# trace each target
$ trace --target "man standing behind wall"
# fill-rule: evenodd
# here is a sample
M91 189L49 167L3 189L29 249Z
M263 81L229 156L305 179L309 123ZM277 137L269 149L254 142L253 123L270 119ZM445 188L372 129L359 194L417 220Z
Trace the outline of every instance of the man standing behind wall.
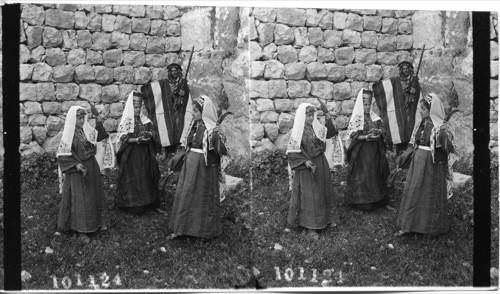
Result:
M150 114L150 118L159 135L159 140L158 144L162 146L162 157L166 159L166 153L174 153L179 145L180 141L192 118L192 109L190 92L186 79L182 77L182 69L180 65L176 63L171 63L168 67L168 78L157 81L143 86L141 90L146 97L144 105Z
M373 88L375 99L380 110L380 114L387 132L388 141L396 146L397 155L407 148L413 129L415 122L415 116L421 91L420 85L418 81L418 77L414 76L412 63L404 61L399 64L399 76L393 77L387 80L374 83Z

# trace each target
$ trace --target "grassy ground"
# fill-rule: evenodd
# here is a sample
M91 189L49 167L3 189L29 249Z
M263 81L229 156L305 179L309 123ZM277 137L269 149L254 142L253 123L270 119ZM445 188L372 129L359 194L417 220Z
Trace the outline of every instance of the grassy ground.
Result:
M103 179L111 223L109 230L92 235L90 244L85 244L74 234L55 235L58 206L61 197L57 192L57 187L55 175L22 187L22 269L31 273L31 279L23 284L23 289L55 289L54 279L58 289L87 289L91 288L128 289L195 288L232 288L237 285L246 283L249 279L252 259L251 248L248 244L251 240L251 231L245 227L247 221L242 215L249 211L249 183L244 183L237 192L232 193L222 204L222 213L223 235L211 241L202 241L195 238L187 238L166 242L165 237L170 233L167 227L169 216L162 213L152 212L139 216L124 213L114 208L113 199L115 188L110 187L116 180L116 170L104 176ZM173 186L168 186L168 192L162 200L162 209L169 214L172 205ZM46 247L53 249L54 254L45 254Z
M255 233L257 244L256 262L261 273L258 281L268 287L297 287L334 286L468 286L472 286L473 218L473 193L472 184L466 186L449 200L449 208L450 230L448 234L431 239L416 235L393 238L393 233L397 231L396 220L397 212L384 208L371 212L363 212L348 207L344 202L345 186L341 182L346 181L346 168L338 168L332 176L339 206L340 220L337 227L324 229L320 233L320 239L314 242L302 229L287 232L286 218L290 194L286 173L262 179L262 184L254 183L253 200L253 213L258 226ZM492 267L498 268L498 197L492 197ZM403 186L399 177L390 193L390 206L398 209ZM276 250L274 244L279 244L284 249ZM315 270L317 282L312 279ZM498 285L498 281L492 280L492 285Z
M265 287L376 286L472 286L473 204L473 188L471 184L456 192L449 202L450 233L435 239L412 236L393 238L392 234L396 231L396 212L385 208L370 212L357 211L345 205L343 197L345 192L346 168L338 168L332 175L339 206L340 220L337 227L322 230L318 241L314 242L301 230L285 231L289 195L283 156L280 160L261 162L254 171L253 190L250 194L250 183L246 182L222 203L223 236L207 242L189 238L166 243L168 215L156 212L138 216L122 213L113 206L115 188L110 185L116 183L116 172L107 173L103 178L111 222L110 230L93 235L91 243L85 245L74 234L55 236L59 199L55 174L45 173L23 184L21 204L22 238L22 268L31 274L31 279L23 283L23 289L54 289L54 279L59 289L87 289L91 288L128 289L219 288L231 288L249 281L253 265L258 271L258 283ZM498 162L492 165L492 267L498 267L498 197ZM399 178L391 194L390 206L398 208L402 186ZM170 212L174 186L170 184L162 201L162 210ZM45 254L46 247L53 249L54 254ZM463 168L459 172L471 174L471 170ZM283 250L274 250L276 242ZM492 280L492 285L498 285L497 280ZM243 173L234 175L242 177Z

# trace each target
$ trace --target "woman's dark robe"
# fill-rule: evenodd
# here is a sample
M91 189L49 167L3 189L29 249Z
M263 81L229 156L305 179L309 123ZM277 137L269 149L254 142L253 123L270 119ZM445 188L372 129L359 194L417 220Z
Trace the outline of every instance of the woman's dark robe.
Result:
M404 188L397 220L397 224L403 232L414 232L433 235L445 233L449 230L449 224L447 212L447 191L446 186L448 153L454 152L453 147L445 130L440 129L438 139L435 143L435 162L433 163L431 151L416 148L408 171L406 184ZM433 125L431 120L427 119L422 122L416 134L416 144L429 147L431 132Z
M207 164L205 164L204 154L196 152L192 150L188 150L185 156L183 165L180 173L170 219L169 228L176 236L185 235L206 238L210 238L218 236L222 233L222 228L220 214L219 175L221 154L227 153L222 139L217 131L214 131L211 137L212 143L214 150L209 150L207 154ZM206 129L202 121L199 121L197 126L193 127L188 137L187 144L189 148L203 149L203 135Z
M121 138L121 143L120 148L117 153L117 160L119 165L118 186L118 193L115 202L118 207L129 212L136 213L142 213L146 211L148 207L153 208L159 204L159 190L158 185L160 177L159 167L156 158L155 134L151 123L143 125L140 119L136 117L134 124L134 132L126 135ZM135 143L128 143L129 138L137 138L146 132L152 132L153 136L148 142L139 144Z
M95 158L96 150L96 146L87 140L85 135L82 129L75 129L75 133L73 139L71 149L73 155L69 156L58 156L59 166L65 177L63 185L62 196L58 218L58 227L63 230L72 230L83 233L95 232L101 227L109 224L108 214L102 185L100 168ZM108 136L102 125L99 121L96 126L98 133L97 141L101 141ZM88 170L84 178L82 171L77 171L76 164L82 164Z
M346 200L347 203L356 205L360 208L370 208L371 204L381 201L387 193L387 179L389 175L389 165L385 154L386 149L383 137L384 133L381 119L373 123L369 114L365 114L363 130L358 131L351 134L351 143L347 150L347 159L349 163L348 181L348 190ZM362 135L366 135L374 132L380 135L378 139L373 141L357 140L358 136Z
M327 145L316 136L312 126L305 126L301 141L301 153L292 152L288 154L288 161L290 166L294 171L292 191L289 207L287 222L291 227L301 226L310 229L320 229L324 228L329 224L335 223L338 218L335 195L333 194L332 183L328 162L324 154ZM327 134L327 138L333 137L337 132L330 120L326 120ZM305 163L310 160L317 168L313 176L311 169L307 168Z

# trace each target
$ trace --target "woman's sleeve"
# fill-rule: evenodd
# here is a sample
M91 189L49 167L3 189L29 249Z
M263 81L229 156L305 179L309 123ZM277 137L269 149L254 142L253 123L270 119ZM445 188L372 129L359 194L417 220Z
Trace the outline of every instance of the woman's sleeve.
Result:
M212 134L212 145L214 148L214 150L219 156L228 155L227 149L224 142L226 140L225 139L221 133L217 130L215 130Z
M375 123L377 130L376 128L376 133L380 134L381 136L381 137L385 138L386 136L386 131L382 120L377 120Z
M453 153L455 152L454 147L452 141L452 136L446 128L441 128L439 132L438 139L437 141L436 139L436 146L437 148L441 148L448 156L449 153Z
M120 140L120 147L118 151L117 149L116 155L121 154L131 143L128 142L129 139L132 138L132 133L131 135L130 133L126 135L121 137L119 140Z
M306 168L305 163L306 161L310 161L311 160L308 155L307 155L303 149L301 149L301 152L294 152L288 153L288 162L291 168L295 170L296 169L301 169Z
M358 130L354 132L350 135L350 142L351 142L349 146L347 146L347 150L349 151L351 149L355 147L358 142L358 137L365 134L364 133L363 130Z
M327 133L326 138L329 139L338 134L338 130L335 127L331 119L326 119L325 117L325 126L327 129Z
M162 147L160 143L158 142L161 142L158 134L154 128L152 122L150 122L146 124L146 127L147 131L151 132L151 140L154 145L156 153L160 153L162 149Z
M67 173L76 172L76 165L80 163L78 160L77 160L72 156L59 156L58 159L59 166L62 172L64 173L66 172Z
M109 135L105 129L103 125L102 121L96 121L96 129L98 132L97 141L99 142L107 138L108 138Z

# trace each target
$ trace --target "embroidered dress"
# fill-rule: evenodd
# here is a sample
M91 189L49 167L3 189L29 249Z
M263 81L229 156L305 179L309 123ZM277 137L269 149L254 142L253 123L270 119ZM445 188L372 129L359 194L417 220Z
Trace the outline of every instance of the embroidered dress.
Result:
M353 117L357 115L360 122L353 124L350 123L348 130L349 134L347 154L347 158L349 163L348 181L348 191L346 197L346 203L356 205L361 209L367 209L372 208L372 204L381 201L387 193L387 179L389 175L389 165L385 154L386 150L384 139L383 122L372 110L372 114L364 113L363 107L362 94L363 90L361 90L356 102L356 106L353 110ZM370 134L376 133L381 136L377 139L372 141L358 140L358 136Z
M131 213L143 213L149 208L155 208L159 203L159 191L158 186L160 175L158 164L156 160L156 153L160 146L156 144L157 134L153 127L151 120L142 112L136 117L134 113L134 93L139 94L133 90L129 95L118 127L117 158L119 165L118 186L118 193L115 199L116 206ZM128 143L129 139L135 139L139 137L151 138L150 141L138 143Z
M441 128L444 112L441 102L437 96L433 95L431 106L431 118L425 119L416 126L412 140L417 146L415 151L408 171L406 184L404 188L397 220L397 224L403 232L414 232L433 235L445 233L449 230L449 224L447 212L447 168L448 154L454 151L453 145L447 132L444 128Z
M335 128L328 119L327 122L327 127L322 126L316 119L316 113L312 126L304 126L306 108L313 105L304 103L299 106L287 152L289 165L294 172L292 183L292 193L290 201L287 219L287 223L291 226L301 226L310 229L320 229L324 228L329 224L335 223L338 218L335 194L333 194L332 183L329 165L324 153L326 147L325 140L333 136L336 132ZM305 166L305 161L310 161L317 167L314 176L311 170ZM300 141L300 145L296 143ZM296 149L298 145L300 149Z
M185 235L206 238L212 238L222 234L222 226L220 216L219 177L221 155L225 153L225 147L221 135L214 129L217 118L215 107L209 98L204 95L204 104L201 121L190 123L190 129L182 143L187 149L183 165L180 173L168 228L176 235Z
M96 232L98 228L109 224L108 213L102 185L100 168L95 157L96 153L96 146L94 140L101 141L105 138L107 134L101 122L98 122L94 130L93 135L98 134L93 139L89 132L84 132L85 129L91 128L85 119L84 129L75 129L74 124L76 120L76 111L82 107L76 106L72 106L68 112L65 125L65 129L69 130L73 129L70 135L65 136L69 131L63 132L63 139L58 150L58 157L59 167L63 175L62 188L62 196L58 218L58 227L63 230L72 230L84 233ZM87 170L86 175L76 169L76 164L82 164ZM67 140L71 140L70 145Z
M120 148L117 153L117 158L119 166L118 185L118 193L115 202L118 207L133 213L141 213L146 211L149 205L152 208L158 205L159 201L159 192L158 185L160 177L159 167L156 158L157 149L153 139L145 143L135 144L137 143L128 143L129 138L136 138L147 132L154 132L151 123L143 124L141 120L135 117L134 132L121 137L121 141Z

